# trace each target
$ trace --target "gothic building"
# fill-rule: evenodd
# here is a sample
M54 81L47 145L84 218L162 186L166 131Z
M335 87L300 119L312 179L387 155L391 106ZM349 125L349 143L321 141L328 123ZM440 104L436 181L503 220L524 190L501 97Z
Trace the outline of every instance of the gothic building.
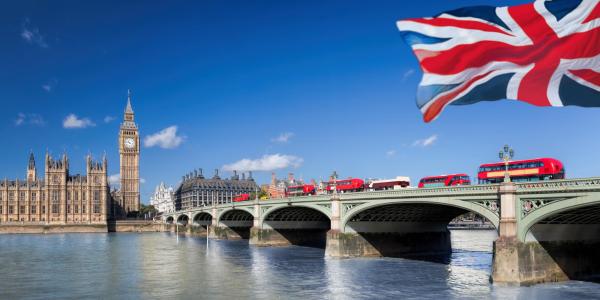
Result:
M42 223L47 224L106 224L109 199L107 176L107 162L105 156L101 162L94 162L88 154L86 160L86 175L70 175L69 160L66 154L56 160L46 153L44 178L38 178L34 155L30 154L25 180L4 180L0 182L0 222Z
M150 204L154 206L159 213L171 213L175 211L174 194L172 186L167 187L162 181L155 189L154 193L150 199Z
M0 223L13 222L43 224L106 224L108 218L121 218L140 210L139 174L139 155L140 151L138 127L134 120L134 114L131 104L131 93L128 93L127 103L124 114L124 120L120 127L119 138L120 170L121 186L120 190L115 190L111 195L107 175L107 161L105 156L100 163L93 161L89 155L86 159L86 175L70 175L69 160L66 154L56 160L46 153L44 171L44 177L40 178L37 173L34 155L30 154L25 179L7 180L0 181Z
M243 173L241 179L235 170L234 175L228 179L221 179L218 173L218 169L215 170L215 175L211 178L205 178L202 173L202 168L189 173L182 177L182 182L175 192L175 210L187 209L200 206L204 206L216 204L231 203L234 197L243 194L256 192L259 188L252 177L251 171L247 178Z

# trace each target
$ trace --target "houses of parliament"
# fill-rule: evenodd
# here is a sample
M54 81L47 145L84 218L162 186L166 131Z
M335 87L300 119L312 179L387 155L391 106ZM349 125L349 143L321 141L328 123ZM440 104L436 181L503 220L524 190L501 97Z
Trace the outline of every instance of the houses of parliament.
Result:
M131 95L129 92L127 102L119 134L120 169L120 189L112 191L108 181L107 171L108 165L105 155L101 161L94 161L89 154L86 158L86 175L70 174L69 159L66 153L56 159L46 153L44 160L44 173L39 175L34 154L30 154L27 166L25 179L5 180L0 181L0 223L41 224L106 224L109 219L121 219L140 210L139 175L139 155L140 151L138 127L134 120L134 114L131 104Z

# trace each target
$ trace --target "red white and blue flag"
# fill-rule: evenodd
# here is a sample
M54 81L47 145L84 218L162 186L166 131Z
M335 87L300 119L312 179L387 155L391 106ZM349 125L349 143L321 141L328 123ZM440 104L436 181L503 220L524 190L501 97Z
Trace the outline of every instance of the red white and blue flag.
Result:
M432 18L409 19L398 21L397 25L404 39L412 48L419 61L424 74L417 93L417 104L424 116L424 121L429 122L436 118L447 105L463 105L483 101L506 99L521 100L537 106L565 106L600 107L600 0L560 0L548 1L538 0L533 3L508 7L475 6L449 11Z

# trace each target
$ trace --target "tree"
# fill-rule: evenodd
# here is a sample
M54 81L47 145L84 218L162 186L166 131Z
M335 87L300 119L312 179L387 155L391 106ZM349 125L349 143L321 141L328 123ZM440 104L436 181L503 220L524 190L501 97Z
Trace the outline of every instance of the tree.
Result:
M138 215L141 217L143 217L147 215L149 216L153 216L157 214L158 214L158 210L152 205L149 205L141 204L140 210Z

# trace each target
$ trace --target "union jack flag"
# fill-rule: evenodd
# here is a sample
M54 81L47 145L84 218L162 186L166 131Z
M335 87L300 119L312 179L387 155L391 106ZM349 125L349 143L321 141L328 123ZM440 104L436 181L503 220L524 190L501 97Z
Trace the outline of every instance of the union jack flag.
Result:
M548 1L538 0L533 3L508 7L476 6L449 11L432 18L419 18L398 21L397 25L404 39L412 48L420 64L424 74L417 93L417 104L424 116L425 123L434 120L448 104L462 105L485 101L505 99L521 100L537 106L565 106L600 107L600 0L560 0Z

